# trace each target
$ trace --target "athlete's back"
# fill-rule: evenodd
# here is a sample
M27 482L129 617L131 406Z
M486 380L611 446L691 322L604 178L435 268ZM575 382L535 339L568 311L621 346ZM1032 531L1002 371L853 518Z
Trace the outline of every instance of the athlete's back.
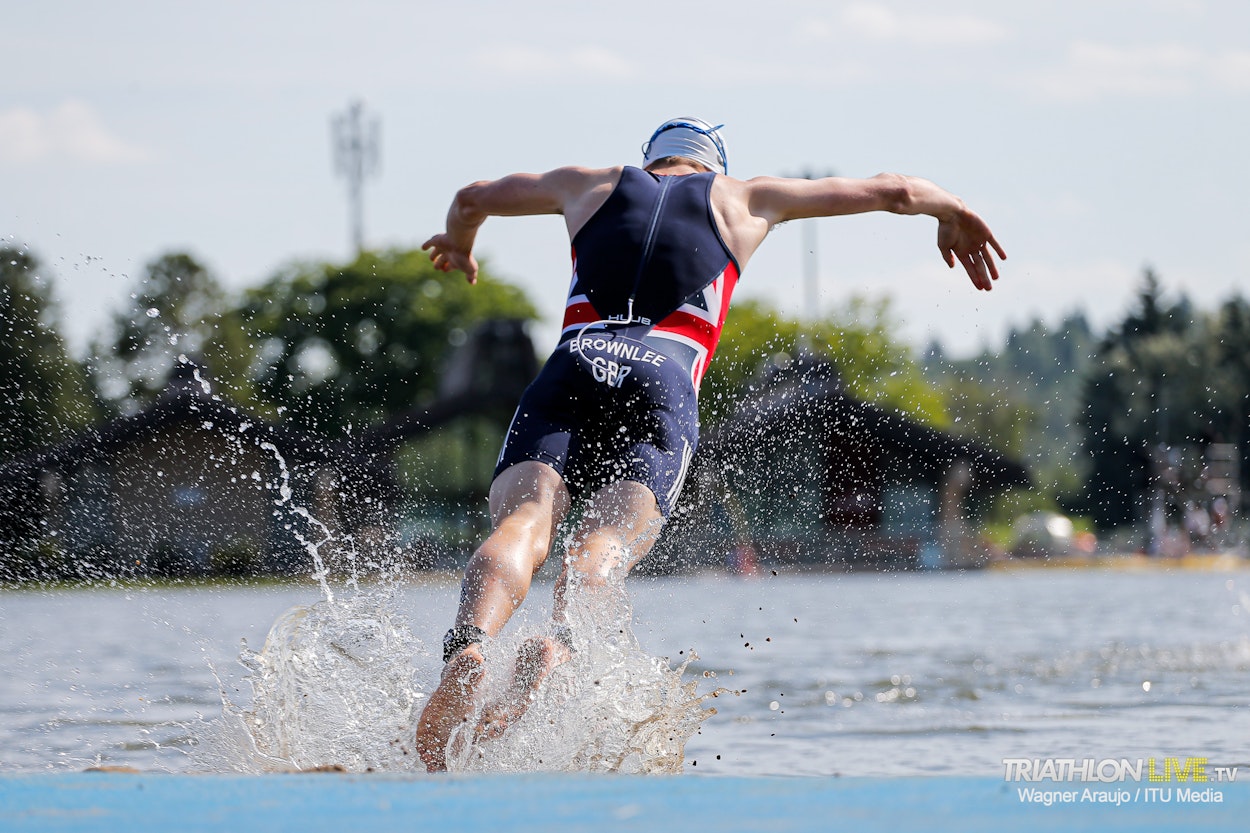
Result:
M639 335L685 366L696 388L716 346L739 271L733 256L720 234L709 199L716 173L661 175L626 166L612 194L573 237L573 272L561 339L566 342L586 325L607 319L630 320Z

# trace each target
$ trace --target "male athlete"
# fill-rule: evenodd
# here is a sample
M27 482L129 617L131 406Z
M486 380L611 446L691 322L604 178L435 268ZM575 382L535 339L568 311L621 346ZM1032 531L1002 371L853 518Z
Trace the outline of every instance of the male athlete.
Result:
M477 735L495 736L522 712L529 697L554 667L570 658L575 642L563 618L567 592L588 592L625 573L648 553L675 504L697 442L697 389L715 349L738 276L771 229L783 221L877 211L929 215L938 219L938 246L949 267L959 261L978 290L990 290L999 273L993 256L1006 257L987 225L958 198L928 181L890 173L867 179L729 178L720 129L692 117L662 123L643 148L643 167L562 168L542 174L517 174L469 185L455 195L444 230L423 244L442 271L461 270L473 284L479 268L472 251L478 227L490 216L563 214L573 249L573 274L560 343L520 402L503 445L488 499L493 531L467 564L456 620L444 639L444 671L417 724L416 747L429 771L444 771L449 737L473 716L483 677L483 641L498 634L523 600L574 497L587 502L555 586L553 636L527 641L517 659L511 700L485 707L475 727Z

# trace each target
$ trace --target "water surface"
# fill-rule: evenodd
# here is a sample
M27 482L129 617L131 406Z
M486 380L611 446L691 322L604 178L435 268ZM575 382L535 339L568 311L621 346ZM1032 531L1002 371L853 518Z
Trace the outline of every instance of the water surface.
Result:
M679 665L695 649L699 658L686 671L704 693L720 687L731 691L708 702L719 710L685 746L686 772L744 775L822 775L1001 774L1003 757L1207 757L1212 764L1250 764L1250 572L1024 570L1012 572L770 576L751 581L716 575L630 579L635 634L643 650ZM100 764L131 766L143 770L194 771L207 766L200 750L222 718L222 696L245 706L252 694L239 659L242 640L259 649L272 623L292 606L317 602L322 593L314 583L272 586L187 588L175 587L0 591L0 768L6 771L77 769ZM425 686L438 674L437 647L455 609L456 579L435 575L406 584L390 602L417 640L414 677ZM519 625L523 628L540 622L549 604L550 585L536 584Z

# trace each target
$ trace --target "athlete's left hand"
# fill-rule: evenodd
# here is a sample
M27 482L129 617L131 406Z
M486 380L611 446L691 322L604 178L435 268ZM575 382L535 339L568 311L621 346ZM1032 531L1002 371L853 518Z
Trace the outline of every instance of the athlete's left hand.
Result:
M965 209L939 220L938 246L947 265L953 269L957 261L962 264L975 287L988 292L999 275L991 250L1001 259L1006 259L1006 253L996 240L988 226L975 212Z
M463 271L469 284L476 284L478 272L478 264L471 251L465 249L457 244L449 234L441 233L433 236L422 245L422 250L429 250L430 259L436 269L445 272L456 270Z

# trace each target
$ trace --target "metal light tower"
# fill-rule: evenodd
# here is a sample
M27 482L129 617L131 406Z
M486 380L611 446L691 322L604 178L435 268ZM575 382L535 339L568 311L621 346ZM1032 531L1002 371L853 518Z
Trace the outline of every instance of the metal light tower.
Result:
M808 219L802 223L802 245L805 253L804 262L805 305L808 317L812 322L820 319L820 309L818 279L818 260L816 226L814 219ZM810 169L806 169L793 177L812 180L835 176L834 171L815 172Z
M334 116L331 125L335 171L347 179L352 242L358 256L364 248L362 189L365 178L375 174L379 165L379 120L375 117L365 119L363 102L355 100L350 103L346 113Z

